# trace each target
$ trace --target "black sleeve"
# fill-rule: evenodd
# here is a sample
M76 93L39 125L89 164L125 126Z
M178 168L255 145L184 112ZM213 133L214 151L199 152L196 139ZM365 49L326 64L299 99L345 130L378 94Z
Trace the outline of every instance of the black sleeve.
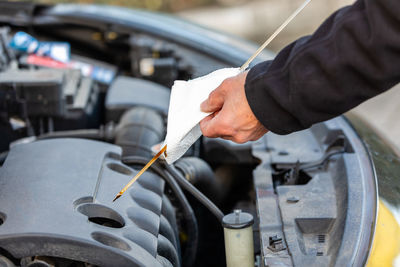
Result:
M368 99L391 88L400 81L400 0L359 0L351 6L340 9L326 20L313 35L301 38L283 49L273 61L264 62L254 66L249 72L245 84L246 97L253 112L258 119L268 130L280 134L286 134L310 127L312 124L338 116Z

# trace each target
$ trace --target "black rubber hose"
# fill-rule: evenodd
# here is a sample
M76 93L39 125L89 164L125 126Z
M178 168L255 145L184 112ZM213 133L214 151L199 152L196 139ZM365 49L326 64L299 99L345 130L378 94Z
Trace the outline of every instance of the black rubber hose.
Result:
M216 178L213 171L207 162L200 158L196 157L183 157L174 163L175 167L180 171L185 178L187 180L203 193L215 203L220 203L227 191L222 185Z
M218 221L222 223L222 219L224 216L223 212L208 198L201 192L182 176L182 174L176 169L174 165L170 165L166 163L164 165L165 169L166 167L167 172L171 174L183 188L184 188L190 193L199 201L213 214L214 214Z
M159 113L150 108L144 107L134 107L123 114L115 130L115 144L121 146L123 150L122 157L134 155L145 157L149 159L152 158L152 154L151 147L156 144L162 141L162 139L165 135L165 130L163 118Z
M188 237L188 244L186 248L185 252L183 256L183 266L193 266L196 257L198 242L198 227L197 220L195 216L194 212L182 190L170 173L164 171L157 163L153 164L149 168L165 180L181 204L186 225ZM143 157L137 156L129 156L121 159L123 163L129 165L136 165L134 164L144 165L148 163L148 159Z

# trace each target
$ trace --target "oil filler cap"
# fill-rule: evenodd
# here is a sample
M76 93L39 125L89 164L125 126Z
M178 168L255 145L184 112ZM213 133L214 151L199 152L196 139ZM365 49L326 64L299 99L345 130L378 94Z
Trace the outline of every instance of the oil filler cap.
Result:
M243 212L239 209L235 209L234 212L224 216L222 220L222 225L224 228L233 229L242 229L250 226L253 225L254 221L253 217L250 213Z

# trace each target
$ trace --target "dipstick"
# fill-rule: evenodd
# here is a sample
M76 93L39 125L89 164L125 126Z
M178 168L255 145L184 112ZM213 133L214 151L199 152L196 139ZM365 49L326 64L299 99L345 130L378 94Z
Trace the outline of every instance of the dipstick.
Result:
M279 27L257 50L240 68L241 71L245 70L249 65L261 52L268 44L272 42L279 33L297 16L308 4L311 0L305 0L302 5L291 14Z
M122 194L138 179L153 163L166 151L167 147L167 144L146 164L135 176L116 196L113 200L113 202L123 195Z
M311 0L305 0L302 5L291 14L283 23L257 50L240 68L241 71L245 70L249 65L261 52L290 22L306 7ZM119 192L113 200L113 202L119 198L151 165L160 157L162 153L165 153L167 146L166 144L148 163L144 166L126 186Z

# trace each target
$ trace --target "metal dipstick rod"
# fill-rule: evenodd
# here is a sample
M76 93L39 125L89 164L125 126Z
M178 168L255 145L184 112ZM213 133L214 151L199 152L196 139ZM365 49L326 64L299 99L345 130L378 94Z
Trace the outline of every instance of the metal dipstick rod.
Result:
M166 151L167 147L167 145L165 145L147 164L136 174L134 178L132 178L130 182L119 192L113 200L113 202L123 195L122 194L138 179L153 163Z
M240 68L241 71L245 70L254 59L260 54L262 50L264 50L266 46L268 46L283 29L301 12L308 4L311 0L306 0L302 5L289 16L277 30L260 46L257 50Z
M271 41L275 39L275 38L293 19L306 7L311 0L305 0L302 5L291 14L283 23L257 50L240 68L241 71L245 70L249 65L260 53L267 45L271 43ZM167 145L165 145L135 176L116 196L113 200L113 202L119 198L151 165L166 151Z

